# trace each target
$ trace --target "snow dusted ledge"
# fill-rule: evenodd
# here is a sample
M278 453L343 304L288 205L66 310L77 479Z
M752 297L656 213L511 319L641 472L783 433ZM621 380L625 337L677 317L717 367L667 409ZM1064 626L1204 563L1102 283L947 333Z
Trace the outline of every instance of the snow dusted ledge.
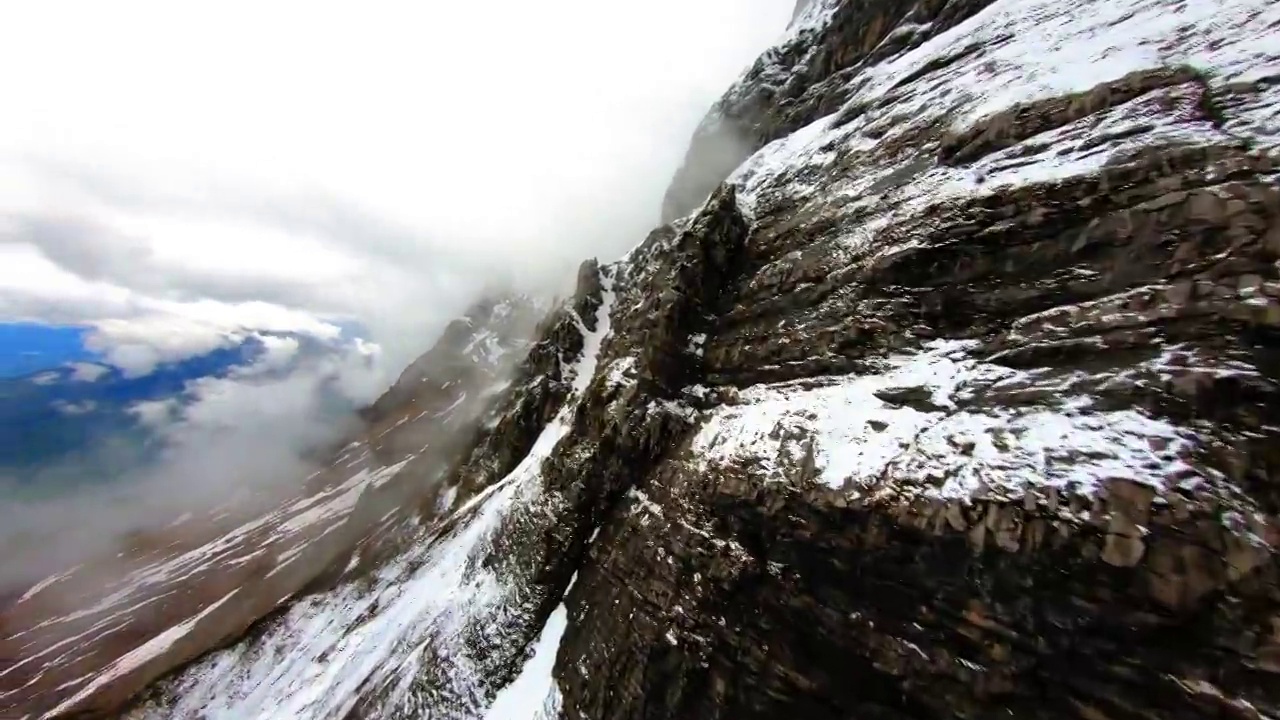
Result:
M1175 485L1193 485L1203 480L1185 456L1195 438L1188 431L1130 409L1097 412L1087 396L1063 393L1051 407L1032 405L1013 407L983 403L985 394L1035 382L1037 375L974 359L965 353L975 342L933 341L920 354L889 356L881 373L831 378L818 382L757 386L740 393L740 403L716 409L694 440L693 453L703 465L749 464L767 481L812 481L854 496L887 493L942 499L1012 497L1053 488L1068 494L1094 495L1109 480L1121 478L1163 489Z

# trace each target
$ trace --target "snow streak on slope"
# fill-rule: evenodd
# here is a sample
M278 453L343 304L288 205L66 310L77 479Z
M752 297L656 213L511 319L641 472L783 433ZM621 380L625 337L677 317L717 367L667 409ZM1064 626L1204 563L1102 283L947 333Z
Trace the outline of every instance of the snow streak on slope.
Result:
M210 615L234 597L240 590L233 590L232 592L210 605L193 617L168 629L117 659L115 663L76 694L51 710L43 717L54 717L73 708L85 698L97 691L115 677L138 668L146 662L165 653L172 645L185 635L191 632L201 620Z
M191 548L146 562L110 581L92 602L66 613L48 612L59 605L60 585L75 582L77 573L86 574L94 572L93 564L52 577L32 588L9 609L15 615L30 611L44 618L3 638L19 659L0 671L0 680L16 680L11 689L0 693L0 703L17 698L46 682L58 683L60 690L75 693L47 715L71 708L101 688L169 650L175 639L189 632L223 605L226 598L192 610L190 618L173 618L174 626L148 639L150 618L166 610L170 598L197 585L210 573L242 573L245 578L256 577L249 565L279 569L301 550L342 526L362 493L391 480L408 461L376 470L362 469L342 483L311 496L301 498ZM91 663L104 652L123 653L99 671ZM181 520L170 527L176 536L183 530ZM80 667L69 679L63 676Z
M467 635L495 631L509 612L512 587L482 563L505 517L536 500L541 491L541 465L568 431L580 396L595 373L598 350L608 331L612 296L606 278L604 302L597 313L597 332L587 333L583 352L573 369L574 393L542 432L530 452L512 472L461 507L445 524L445 534L426 539L369 578L300 600L258 637L209 657L182 675L172 689L175 700L170 706L148 708L144 718L203 717L218 720L264 717L327 720L343 718L362 700L362 691L380 687L387 693L379 703L386 713L398 709L443 712L414 697L415 683L424 662L447 662L449 688L435 689L461 718L482 714L489 689ZM545 675L547 703L558 703L558 692L539 662L535 675ZM522 687L539 683L524 677Z
M567 609L563 600L549 617L534 645L534 652L514 681L500 691L484 716L486 720L556 720L562 704L562 698L552 675L560 643L568 623ZM565 592L566 596L576 580L576 574Z

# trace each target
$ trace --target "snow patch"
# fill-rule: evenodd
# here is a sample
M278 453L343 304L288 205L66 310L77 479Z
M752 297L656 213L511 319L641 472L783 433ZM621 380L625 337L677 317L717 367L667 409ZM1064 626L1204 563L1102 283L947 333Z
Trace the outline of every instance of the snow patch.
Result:
M562 697L553 675L555 661L568 621L567 610L563 598L547 620L534 644L533 653L523 666L515 680L498 692L484 716L484 720L557 720L562 704ZM570 590L576 580L576 573L569 585Z
M602 276L602 301L596 312L596 332L588 331L579 319L579 328L585 338L581 358L573 375L573 393L580 397L586 390L595 374L602 342L609 335L611 328L610 311L616 299L612 279Z
M37 583L21 595L14 604L21 604L42 591L68 577L82 566L78 565L66 571L52 575Z
M605 377L609 387L615 388L633 385L635 382L634 375L636 371L637 365L636 359L632 355L617 359L611 364Z
M1052 486L1086 494L1096 493L1104 482L1119 477L1163 487L1198 475L1184 458L1195 440L1190 432L1132 410L1102 412L1090 408L1088 399L1067 397L1055 405L1008 406L982 402L986 394L1029 379L1029 374L966 357L964 350L972 344L964 341L934 341L919 354L890 357L881 373L845 376L826 386L801 387L793 383L755 387L741 393L741 404L716 410L694 438L693 453L704 468L728 464L756 465L770 481L794 481L803 475L806 458L811 459L813 479L831 488L862 494L909 492L935 497L968 497L987 492L1015 494L1034 486Z
M451 486L442 492L437 499L436 508L436 513L441 514L449 511L453 506L456 501L458 490L458 486Z
M663 517L662 507L650 500L644 492L633 487L628 489L626 496L634 501L629 512L630 515L634 515L641 510L658 517Z

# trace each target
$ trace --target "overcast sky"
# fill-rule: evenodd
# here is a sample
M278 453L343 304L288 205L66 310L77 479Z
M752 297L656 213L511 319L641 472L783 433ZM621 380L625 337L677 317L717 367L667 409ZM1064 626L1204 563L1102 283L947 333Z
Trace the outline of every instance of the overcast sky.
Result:
M549 278L588 255L617 256L654 225L663 191L699 118L732 79L785 28L793 0L577 0L461 2L66 2L43 0L0 7L0 318L95 324L97 344L109 357L142 371L152 363L207 351L240 330L295 328L324 335L335 330L329 319L349 316L367 327L395 374L483 284L506 273Z
M253 367L187 384L186 402L139 402L130 409L168 443L158 461L105 478L94 460L48 471L77 492L42 496L16 501L29 479L0 477L0 548L9 545L5 534L37 533L30 554L0 565L0 585L32 580L107 546L112 535L283 483L288 488L307 474L301 451L345 434L342 421L325 414L324 387L336 388L358 403L372 400L486 285L506 277L552 285L589 255L611 260L641 240L657 221L662 195L701 116L739 72L784 31L793 0L491 0L487 2L158 2L42 0L0 3L0 320L89 325L88 345L126 373L147 374L159 363L199 355L257 334L268 349ZM288 364L299 343L260 334L288 330L328 339L355 324L374 342L305 365L285 376L265 371Z

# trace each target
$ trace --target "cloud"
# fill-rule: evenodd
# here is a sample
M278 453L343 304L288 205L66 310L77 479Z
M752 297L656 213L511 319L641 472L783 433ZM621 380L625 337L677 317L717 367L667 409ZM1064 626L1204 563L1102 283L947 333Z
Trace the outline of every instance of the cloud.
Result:
M296 338L267 335L261 335L257 337L262 344L264 351L258 362L252 368L252 373L273 371L285 369L297 354L300 348L300 343Z
M265 302L318 315L359 318L387 350L388 362L404 364L493 277L546 285L589 254L616 255L637 241L656 221L662 193L694 127L716 95L787 22L790 0L658 0L641 6L573 0L489 4L376 2L356 8L308 3L222 3L205 9L178 8L170 3L123 0L108 9L94 2L16 4L0 9L0 81L7 111L0 115L0 243L48 262L43 275L63 274L51 288L11 287L23 269L0 257L0 316L96 322L107 306L118 320L141 298L172 301ZM119 355L145 364L142 350L131 346Z
M262 337L266 350L243 372L223 377L205 377L188 382L181 397L133 403L127 410L154 436L149 445L160 448L156 457L130 466L128 478L105 478L95 473L116 460L114 447L99 448L95 453L44 469L34 477L0 477L5 502L0 503L0 547L6 547L7 561L0 565L0 592L8 591L85 560L86 554L111 550L104 559L110 561L117 549L116 542L136 531L161 527L188 512L202 513L230 505L249 509L294 491L314 467L306 457L354 429L355 417L342 411L369 391L359 383L373 376L369 348L353 342L342 352L304 357L296 340ZM70 416L95 411L93 402L54 401L54 408ZM288 354L296 367L287 374L274 373Z
M657 223L663 194L701 117L726 85L786 26L792 0L654 0L641 4L587 0L348 4L233 0L201 6L157 0L66 1L0 5L0 319L84 326L100 361L131 375L256 338L265 349L257 367L188 387L193 404L135 404L133 413L165 436L169 450L156 470L129 479L140 487L168 488L139 506L196 501L188 487L216 492L295 476L299 449L344 429L316 398L335 391L355 403L371 400L485 290L510 284L538 292L561 291L581 259L618 257ZM328 343L353 326L364 338L328 361L291 372L308 337Z
M143 425L153 429L165 428L173 419L178 407L176 399L164 399L151 401L142 401L135 403L128 408L129 412L136 416Z
M142 305L150 311L127 318L110 318L98 320L86 340L86 347L101 354L106 362L119 368L128 376L148 375L158 364L178 361L206 354L218 349L238 346L252 336L264 342L279 343L255 331L304 333L323 340L333 340L340 336L342 329L304 312L292 311L278 306L256 302L233 304L203 300L189 303L148 302ZM278 346L268 345L268 351L279 351Z
M107 367L99 364L80 362L68 363L68 367L72 370L71 379L77 382L95 382L111 370Z
M96 403L89 401L83 401L78 403L59 400L56 400L51 403L55 409L64 414L69 416L84 415L93 412L97 407Z

